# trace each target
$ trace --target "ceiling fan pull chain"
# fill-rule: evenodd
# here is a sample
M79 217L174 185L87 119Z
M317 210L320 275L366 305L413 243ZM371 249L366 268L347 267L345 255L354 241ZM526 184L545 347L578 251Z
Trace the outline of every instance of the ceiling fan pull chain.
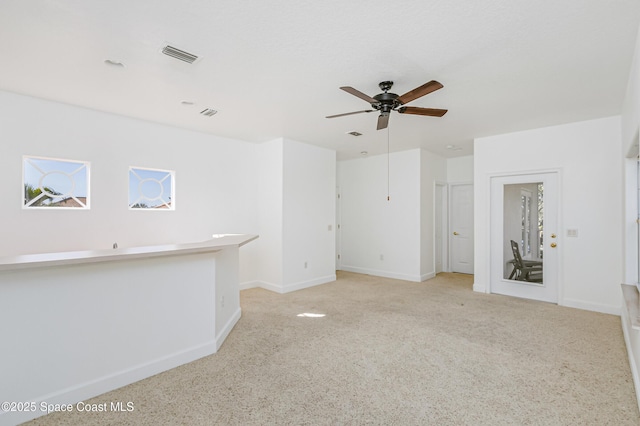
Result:
M387 193L388 193L387 197L387 201L390 201L390 141L389 143L390 137L390 130L388 126L387 129Z

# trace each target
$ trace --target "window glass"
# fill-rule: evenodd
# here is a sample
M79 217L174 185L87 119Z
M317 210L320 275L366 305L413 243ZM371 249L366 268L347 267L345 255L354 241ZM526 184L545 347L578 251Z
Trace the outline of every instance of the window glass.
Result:
M158 209L175 210L174 195L174 172L172 171L131 167L129 170L129 209Z
M23 208L60 208L89 209L89 162L26 156L23 159Z

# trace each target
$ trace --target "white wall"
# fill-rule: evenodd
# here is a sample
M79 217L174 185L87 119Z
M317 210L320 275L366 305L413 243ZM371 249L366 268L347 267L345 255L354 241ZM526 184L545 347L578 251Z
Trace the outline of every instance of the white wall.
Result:
M288 291L335 280L336 263L335 246L336 174L336 155L335 151L284 139L284 216L283 245L284 271L283 288Z
M278 288L283 280L283 270L284 266L283 253L283 149L283 142L281 138L260 144L257 148L259 161L258 166L258 209L257 213L259 226L258 231L260 238L255 241L258 245L260 254L258 262L260 272L259 281L251 283L244 283L242 288L260 286L274 290Z
M344 270L420 282L420 150L411 150L391 154L389 160L386 155L381 155L339 162L340 173L341 213L340 223L341 227L341 266ZM389 163L389 176L387 172L387 159Z
M335 213L336 155L334 151L281 138L258 145L259 212L260 256L260 279L252 283L244 283L242 288L259 286L276 292L283 293L335 280Z
M435 277L436 273L435 256L435 209L436 205L435 198L435 182L442 183L446 182L447 176L447 162L444 158L425 150L421 150L420 181L421 203L420 212L420 281Z
M345 270L414 281L421 281L435 275L435 267L433 247L434 197L434 182L446 180L446 162L443 158L419 149L383 155L339 162L339 184L341 196L340 222L341 226L341 268Z
M248 233L261 235L258 240L240 250L240 280L243 288L260 285L280 292L335 279L335 196L336 168L335 151L283 139L257 144L234 140L0 91L0 124L3 139L0 158L0 177L5 185L3 208L0 212L2 223L12 225L0 227L0 256L21 254L109 248L116 242L122 247L200 241L219 233ZM91 162L91 210L25 210L21 208L22 192L22 155L32 155ZM129 211L128 206L128 166L175 170L175 211Z
M254 144L224 138L0 91L0 127L2 131L0 162L0 178L3 183L3 207L0 211L0 256L41 252L110 248L115 241L121 247L205 240L215 233L258 233L257 214L257 179L255 171L256 152ZM79 211L25 210L21 209L22 191L22 155L44 156L91 162L91 209ZM135 166L174 170L176 174L176 211L128 211L128 166ZM255 279L258 272L255 268L256 248L248 246L241 248L241 281Z
M490 239L489 230L489 178L491 174L552 169L560 169L560 209L558 241L560 265L559 285L561 289L559 304L603 312L619 314L621 305L620 288L622 265L622 238L617 230L621 229L622 183L620 148L620 117L607 118L478 139L474 143L475 204L475 289L481 291L489 290ZM567 228L578 229L579 238L566 238Z
M467 156L457 157L447 159L447 182L452 183L472 183L474 178L474 157L471 155Z

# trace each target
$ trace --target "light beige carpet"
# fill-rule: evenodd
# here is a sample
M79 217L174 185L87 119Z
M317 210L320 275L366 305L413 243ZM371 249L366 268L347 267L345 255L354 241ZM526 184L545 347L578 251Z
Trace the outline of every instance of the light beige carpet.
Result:
M146 425L634 425L640 424L637 405L619 317L496 295L473 293L471 276L445 273L421 284L341 272L336 282L282 295L259 289L241 291L242 317L218 353L98 397L88 403L133 402L135 411L127 413L58 413L34 420L32 425L98 425L117 424ZM297 316L304 313L327 315L323 317Z

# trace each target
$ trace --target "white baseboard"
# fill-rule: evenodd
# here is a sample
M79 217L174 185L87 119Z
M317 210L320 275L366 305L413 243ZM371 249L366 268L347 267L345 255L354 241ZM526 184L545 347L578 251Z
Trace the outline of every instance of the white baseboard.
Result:
M252 287L248 287L251 288L260 288L278 293L283 294L281 286L279 286L275 284L263 281L255 281L252 283Z
M473 291L477 292L486 293L486 288L484 285L477 283L474 282L473 287Z
M570 299L564 298L558 305L574 308L592 311L609 314L620 316L621 314L621 307L619 306L608 305L590 302L580 300Z
M436 274L435 272L429 272L431 273L423 274L421 276L421 281L425 281L433 278L437 275Z
M247 288L254 288L258 287L281 294L289 293L290 292L299 290L335 281L337 278L335 274L333 274L328 276L322 277L307 281L300 282L283 286L261 281L257 281L253 282L251 287Z
M216 337L216 351L219 350L225 340L241 317L241 308L238 308L224 326L220 332Z
M424 281L420 275L412 275L392 272L359 267L342 265L340 270L357 273L382 277L387 278L396 279L415 282L419 282Z
M78 402L83 401L146 378L215 353L217 349L217 342L211 341L194 347L111 374L64 389L51 393L30 398L28 402L36 402L37 411L31 412L0 412L0 425L15 425L45 415L47 411L40 411L41 403L50 404L71 404L75 406Z
M629 362L633 380L638 407L640 408L640 377L638 371L638 367L635 354L633 349L634 347L634 342L632 341L630 333L638 333L638 331L632 329L631 322L626 308L623 306L621 316L621 323L625 344L627 350Z
M287 285L283 287L281 293L287 293L319 285L335 281L337 278L335 274L331 275L317 278L312 280L300 282L292 284Z
M225 340L241 317L241 310L239 307L216 337L215 341L209 342L154 360L99 378L48 394L29 399L36 403L37 410L33 412L0 412L0 425L15 425L45 415L47 412L40 411L41 403L50 404L75 404L124 386L152 376L215 353L219 350Z
M239 290L245 290L255 288L259 288L261 287L261 283L258 281L250 281L246 282L239 284Z

